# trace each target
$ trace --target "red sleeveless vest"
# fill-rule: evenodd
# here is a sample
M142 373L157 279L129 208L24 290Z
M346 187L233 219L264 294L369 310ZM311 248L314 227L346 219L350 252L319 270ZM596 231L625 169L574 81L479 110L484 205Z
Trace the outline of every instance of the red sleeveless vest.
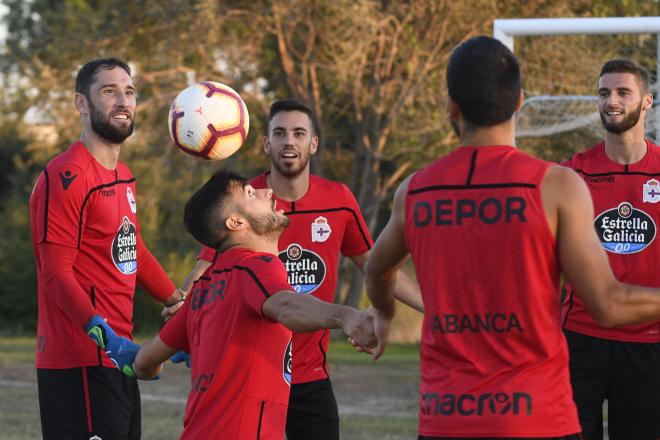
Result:
M560 270L555 242L547 222L541 198L540 184L550 163L529 156L510 146L462 147L420 171L411 179L406 200L406 240L416 268L426 310L422 333L420 400L420 434L427 436L516 436L531 437L560 436L581 432L569 379L567 346L560 327Z

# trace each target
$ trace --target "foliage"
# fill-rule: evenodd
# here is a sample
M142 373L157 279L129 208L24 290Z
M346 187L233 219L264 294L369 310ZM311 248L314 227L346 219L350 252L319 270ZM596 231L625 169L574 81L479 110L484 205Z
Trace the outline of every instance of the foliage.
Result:
M189 194L222 165L252 176L268 167L260 146L267 109L272 99L293 96L310 102L322 119L322 151L314 161L315 172L347 183L357 196L371 230L377 232L387 218L392 193L403 177L454 147L457 141L444 114L444 68L451 49L465 39L478 34L491 34L493 18L628 15L656 14L657 2L584 0L570 2L498 0L392 2L385 0L235 0L143 1L93 0L3 0L10 12L4 17L8 31L5 45L0 47L0 133L4 141L0 154L0 197L6 232L0 239L0 302L3 313L0 329L33 328L35 316L35 285L26 201L39 169L55 154L77 138L80 128L72 102L74 73L87 60L103 56L117 56L130 60L139 92L137 132L122 150L122 160L128 163L137 177L140 220L146 242L177 283L193 265L198 245L181 229L182 207ZM224 163L206 163L181 154L172 146L165 123L167 110L175 95L190 82L207 79L225 82L241 93L250 108L251 128L246 147ZM578 133L563 139L525 141L523 147L552 159L566 156L557 152L563 144L579 149L588 144ZM159 308L150 298L138 294L136 321L157 324ZM346 297L347 302L357 304L362 286L357 277ZM553 68L561 70L561 64L552 57Z

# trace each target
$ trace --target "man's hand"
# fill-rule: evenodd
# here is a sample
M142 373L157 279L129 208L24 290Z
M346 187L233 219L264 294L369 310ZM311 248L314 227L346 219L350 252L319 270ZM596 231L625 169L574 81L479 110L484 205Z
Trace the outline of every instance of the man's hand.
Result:
M389 339L389 334L392 316L387 316L372 308L368 310L373 314L374 318L373 322L375 335L378 341L376 348L372 352L372 357L374 361L378 360L383 354Z
M105 320L98 315L94 315L85 326L84 329L88 335L110 358L120 371L130 377L136 377L133 367L133 363L140 348L139 345L124 337L118 336Z
M186 299L187 293L181 289L176 289L165 304L161 314L165 321L169 320L183 305Z
M374 318L373 313L366 311L361 311L353 309L347 313L342 322L342 328L351 342L357 350L371 353L377 342L374 330Z
M184 351L180 351L176 353L170 358L171 362L176 364L178 363L185 362L186 367L189 368L191 367L191 358L190 354Z

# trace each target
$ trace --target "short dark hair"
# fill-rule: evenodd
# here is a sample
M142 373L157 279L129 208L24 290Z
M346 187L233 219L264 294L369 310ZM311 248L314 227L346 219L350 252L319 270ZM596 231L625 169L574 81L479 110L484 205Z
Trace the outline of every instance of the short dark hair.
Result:
M602 67L599 76L599 78L606 74L613 73L629 73L634 75L638 82L643 93L648 93L650 89L649 79L649 75L646 69L630 60L624 59L614 59L606 62Z
M506 121L513 116L520 98L521 80L519 64L515 56L506 46L496 39L485 36L478 36L465 41L454 49L448 63L446 75L448 94L456 103L466 121L472 125L479 126L491 126Z
M120 66L130 77L131 73L131 70L128 64L118 58L112 57L110 58L101 58L90 61L80 68L77 74L75 86L75 92L85 95L88 99L91 85L94 81L96 73L101 69L110 70Z
M187 230L196 240L208 247L217 248L222 244L227 237L227 231L224 225L224 219L221 215L222 208L226 206L233 189L237 186L243 187L248 184L248 180L244 177L228 170L219 170L206 183L193 194L187 202L184 209L184 223Z
M294 99L287 99L285 100L277 100L271 104L267 121L267 130L269 130L270 124L275 115L281 112L285 112L298 111L306 114L309 118L311 122L313 131L314 131L313 135L317 136L320 140L321 136L319 122L314 112L310 106L300 100Z

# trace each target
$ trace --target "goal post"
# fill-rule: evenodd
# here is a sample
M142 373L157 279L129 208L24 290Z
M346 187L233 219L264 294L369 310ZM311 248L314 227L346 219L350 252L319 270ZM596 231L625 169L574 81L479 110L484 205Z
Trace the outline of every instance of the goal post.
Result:
M565 47L548 51L549 56L568 58L554 64L538 54L546 49L537 40L535 46L524 53L517 53L523 72L523 86L528 96L518 117L521 126L517 130L517 136L546 136L590 126L592 130L600 129L600 120L596 107L595 85L597 72L603 62L614 57L630 58L646 67L651 76L652 89L656 98L653 109L647 114L646 135L654 134L656 143L660 142L660 95L660 81L657 76L660 71L660 17L608 17L603 18L555 18L495 19L493 25L493 36L515 52L519 50L519 40L526 41L533 37L560 40ZM552 69L564 69L564 64L568 65L565 72L559 72L559 78L538 80L533 76L550 76L547 72ZM608 37L605 42L591 42L590 38L603 38ZM572 78L571 64L579 69ZM591 81L592 87L585 85L587 81ZM582 88L577 87L577 83L582 83ZM562 80L568 84L561 85Z

